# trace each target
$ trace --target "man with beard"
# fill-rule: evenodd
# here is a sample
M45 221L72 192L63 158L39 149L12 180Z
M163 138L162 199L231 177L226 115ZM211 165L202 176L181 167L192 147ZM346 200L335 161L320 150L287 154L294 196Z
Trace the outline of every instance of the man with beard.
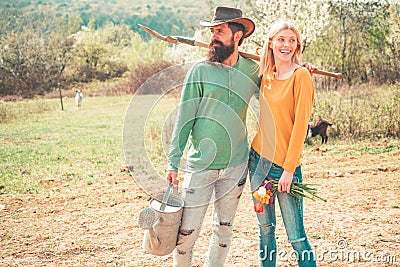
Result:
M182 220L177 245L174 251L174 266L191 266L194 244L198 238L209 202L213 202L213 211L212 234L205 266L223 267L225 262L231 242L233 223L239 200L243 190L247 176L248 144L246 125L246 114L250 98L258 91L260 80L258 76L258 64L251 60L240 56L238 50L244 39L250 36L256 28L252 20L242 17L242 11L238 9L225 7L217 7L213 19L209 21L202 21L201 25L209 27L212 35L207 58L194 64L186 76L183 88L179 110L173 134L168 161L167 181L178 185L178 170L183 152L188 141L189 145L182 187L182 195L185 204L183 210Z

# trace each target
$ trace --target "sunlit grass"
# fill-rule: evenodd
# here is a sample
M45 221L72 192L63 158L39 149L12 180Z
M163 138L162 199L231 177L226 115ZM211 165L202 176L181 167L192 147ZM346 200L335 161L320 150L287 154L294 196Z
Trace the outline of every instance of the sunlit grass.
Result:
M114 169L116 164L123 161L121 154L122 148L122 130L125 111L129 101L129 97L100 97L85 99L81 109L76 108L72 99L65 102L65 111L61 111L58 100L46 100L47 105L53 108L37 113L27 112L44 100L32 100L25 103L26 108L18 113L24 112L23 116L19 115L11 122L1 124L0 141L0 184L4 186L3 192L28 192L41 190L41 181L52 180L63 182L73 182L81 179L90 181L102 173L106 173L110 169ZM15 109L20 109L21 103L13 103Z
M61 110L59 99L38 99L26 101L1 103L0 108L2 118L0 140L0 193L15 193L39 192L44 189L44 185L48 181L66 185L82 181L89 185L94 183L105 174L119 171L120 167L125 164L123 142L123 129L126 112L131 100L130 96L118 97L85 97L81 109L76 108L73 98L64 98L64 111ZM333 158L348 157L361 157L366 155L389 154L394 158L398 157L400 146L398 136L385 136L389 122L393 130L390 135L397 134L400 123L399 115L399 87L394 87L370 89L357 92L317 92L314 116L318 115L334 123L336 127L328 130L330 141L319 150L320 155ZM159 176L164 176L167 164L166 157L175 119L174 114L180 100L173 96L165 96L154 103L155 96L137 96L135 101L139 104L154 105L150 112L135 109L128 120L132 126L130 139L132 143L129 148L137 172L148 173L146 168L153 168ZM254 137L257 127L257 108L249 109L248 122L249 142ZM304 150L306 160L319 155L313 151L315 145L319 145L320 139L316 136ZM358 131L349 131L350 110L353 117L363 118L355 121ZM137 125L135 118L136 114L145 119L145 125ZM381 114L386 124L378 125L376 114ZM135 146L137 139L143 139L145 147ZM355 101L363 104L354 105ZM149 160L150 165L143 161Z

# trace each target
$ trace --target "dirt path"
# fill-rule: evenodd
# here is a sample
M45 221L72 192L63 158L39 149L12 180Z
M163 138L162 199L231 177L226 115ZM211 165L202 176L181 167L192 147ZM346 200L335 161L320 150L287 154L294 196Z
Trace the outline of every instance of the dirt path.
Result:
M106 174L96 182L90 185L81 181L66 183L54 181L42 181L47 184L48 192L40 194L0 195L0 228L1 266L171 266L172 256L157 257L144 253L141 248L143 232L137 225L137 217L141 209L148 206L148 197L127 173L119 170L118 165L114 173ZM305 170L307 182L321 183L321 195L328 199L328 203L306 200L305 223L309 238L318 258L319 266L400 266L400 184L399 153L383 154L374 156L337 158L329 161L317 151L306 159ZM241 201L235 223L234 238L226 266L258 266L257 237L257 226L248 188ZM278 213L277 238L279 249L282 254L278 266L295 266L290 258L291 250L286 239L282 221ZM193 265L201 266L206 252L210 235L210 213L208 213L201 236L197 243Z

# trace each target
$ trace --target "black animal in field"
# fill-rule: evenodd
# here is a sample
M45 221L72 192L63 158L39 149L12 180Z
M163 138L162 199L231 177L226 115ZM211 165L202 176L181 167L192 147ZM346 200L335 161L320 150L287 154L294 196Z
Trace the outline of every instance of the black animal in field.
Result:
M333 124L327 121L320 118L319 119L312 121L308 123L308 135L312 134L311 135L311 137L314 137L320 135L322 138L322 144L327 143L328 137L327 133L327 129L328 127L333 125Z

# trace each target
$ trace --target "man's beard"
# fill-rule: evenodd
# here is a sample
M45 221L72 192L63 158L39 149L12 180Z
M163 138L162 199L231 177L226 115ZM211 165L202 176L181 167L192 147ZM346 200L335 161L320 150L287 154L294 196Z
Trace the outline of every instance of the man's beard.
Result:
M233 39L231 40L231 44L230 46L226 46L221 42L217 40L213 40L210 45L210 47L207 57L208 60L212 62L216 62L221 63L227 59L227 58L233 54L235 48L234 45ZM213 44L219 44L219 46L211 46Z

